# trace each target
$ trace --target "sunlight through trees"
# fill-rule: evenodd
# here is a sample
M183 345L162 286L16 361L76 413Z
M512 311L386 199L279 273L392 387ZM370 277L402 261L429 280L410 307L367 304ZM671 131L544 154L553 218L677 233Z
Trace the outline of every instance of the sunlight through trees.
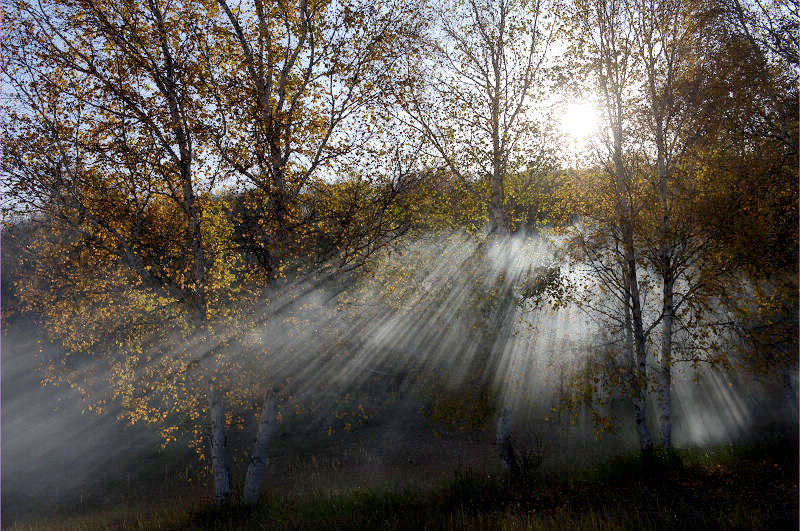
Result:
M34 317L65 352L42 363L41 381L75 388L90 412L157 427L164 445L187 444L213 477L216 504L239 500L255 506L278 432L306 422L321 434L348 433L386 413L400 394L441 425L492 433L495 456L510 474L525 475L560 445L570 449L571 425L580 425L579 440L628 429L645 455L686 443L698 396L687 381L706 378L709 402L735 403L717 384L730 376L776 381L797 401L798 111L797 1L723 0L298 0L3 1L3 238L16 243L11 280L2 280L8 310ZM246 468L239 486L235 458Z

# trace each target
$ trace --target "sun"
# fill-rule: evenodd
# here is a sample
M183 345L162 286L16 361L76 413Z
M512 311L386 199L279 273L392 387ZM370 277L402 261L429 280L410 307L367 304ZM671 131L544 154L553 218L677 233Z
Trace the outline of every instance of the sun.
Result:
M575 141L583 141L598 131L599 127L599 116L594 106L587 102L574 102L567 105L566 109L561 121L562 130Z

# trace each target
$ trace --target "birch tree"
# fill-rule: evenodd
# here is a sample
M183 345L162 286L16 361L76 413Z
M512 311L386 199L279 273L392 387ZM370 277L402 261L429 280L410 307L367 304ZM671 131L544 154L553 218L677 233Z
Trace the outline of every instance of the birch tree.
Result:
M372 1L302 1L271 4L217 0L208 13L220 15L214 26L220 36L215 48L231 51L226 67L214 70L213 95L225 115L211 137L217 153L235 176L244 193L237 214L243 250L256 258L268 284L279 280L302 256L310 254L315 268L329 266L338 269L355 267L409 228L402 215L390 215L389 208L397 210L399 199L414 186L414 161L405 156L398 144L407 141L388 134L391 86L409 82L401 76L396 64L414 51L418 22L413 19L414 10L400 1L383 6ZM253 505L258 499L264 460L255 450L250 465L260 470L247 473L243 501ZM254 448L264 450L269 430L262 415ZM371 173L359 162L369 157ZM330 186L333 172L341 182Z
M221 12L215 27L220 35L217 46L230 51L228 67L215 70L214 95L226 117L211 137L220 155L246 191L239 213L244 248L256 256L269 281L280 277L291 258L308 252L307 243L323 236L337 240L330 250L349 245L352 252L343 258L347 263L369 254L402 232L402 227L381 224L388 219L380 213L409 185L411 159L405 156L414 143L392 129L398 125L391 122L392 88L415 82L413 73L404 78L399 63L413 63L420 23L413 8L401 1L381 4L368 0L337 2L313 0L265 5L261 0L243 1L218 0L211 12ZM329 197L334 189L325 183L333 177L352 180L354 190L367 186L385 191L384 198L355 197L345 206L341 197ZM375 205L373 213L343 227L339 208L358 210ZM324 228L335 223L347 233L336 238ZM358 165L368 157L372 166ZM320 263L333 257L320 256Z
M709 44L704 38L711 26L705 23L710 16L690 2L631 2L628 8L632 21L633 37L633 55L642 66L644 85L641 118L645 135L643 156L648 160L653 191L657 199L650 242L652 263L661 278L662 304L660 319L662 327L659 366L659 420L661 444L667 450L671 449L671 387L673 327L676 309L675 284L700 249L695 244L702 240L692 237L692 226L686 226L677 211L676 174L683 157L697 138L697 129L693 121L693 103L700 99L701 84L692 79L691 70L701 63L703 50Z
M735 274L742 269L738 261L720 262L716 257L724 253L725 230L743 213L735 204L725 205L723 185L728 176L700 162L703 152L720 148L711 139L718 138L718 128L738 129L735 123L740 120L750 121L762 113L771 117L773 142L790 153L797 153L786 139L785 124L792 119L778 88L785 78L786 67L778 68L768 75L764 67L767 50L757 52L756 69L762 73L748 87L736 81L743 67L719 68L723 52L736 37L727 27L724 6L675 1L657 2L638 1L630 3L635 39L634 55L642 67L644 84L640 111L643 139L642 156L646 160L652 196L640 234L648 264L661 278L660 341L660 351L658 380L660 437L662 446L669 451L672 447L671 373L674 362L673 343L677 324L683 342L704 344L704 359L714 361L713 344L698 327L686 328L686 323L703 321L712 329L713 315L718 312L710 303L725 292L723 283L736 284ZM719 102L720 91L727 91L728 95L747 93L745 98L760 100L759 108L736 116L731 111L731 102ZM713 224L704 222L705 212L720 211ZM783 49L783 37L774 40L779 49ZM776 53L774 61L783 62L785 57ZM753 142L742 139L744 145Z
M593 2L575 2L572 17L577 36L572 52L583 72L589 74L600 101L603 115L603 128L595 153L601 166L607 190L595 202L585 203L591 208L582 213L590 220L590 230L600 230L588 238L610 248L615 265L594 250L595 244L582 246L597 272L611 274L604 284L613 291L620 305L618 316L622 316L626 352L630 358L629 371L632 404L641 450L648 453L653 447L647 420L647 330L645 325L639 275L639 257L636 236L643 206L642 179L637 171L639 162L633 151L636 145L633 129L635 99L640 79L632 52L633 36L631 28L632 21L626 3L615 0Z
M16 99L6 131L10 149L3 165L9 187L16 192L16 205L48 222L64 236L93 250L94 267L85 272L113 275L106 286L125 291L127 282L142 289L129 291L127 312L163 318L177 308L183 333L196 337L189 350L160 359L163 369L187 376L193 359L203 359L210 350L209 323L215 312L217 299L230 285L220 286L220 274L231 265L210 239L209 196L221 176L204 158L203 132L210 117L202 97L206 66L198 53L198 41L208 29L192 4L157 2L116 4L90 1L49 5L14 3L11 49L4 72ZM151 397L127 387L138 383L133 371L146 370L147 362L136 355L143 352L143 330L140 336L119 340L121 355L110 367L130 371L114 393L132 410L129 421L150 421L160 410ZM218 438L214 367L206 374L191 374L189 387L205 388L212 415L211 457L215 464L215 495L221 503L230 496L230 477L221 455L226 443ZM91 289L73 276L66 288L39 302L47 316L59 310L67 315L81 313L80 304L103 304L102 295L91 296ZM80 337L84 319L49 323L57 335ZM101 338L90 334L71 346L88 349ZM124 312L111 311L118 318L102 324L123 327ZM63 312L69 299L79 301L77 308ZM67 252L53 240L49 253ZM143 298L144 306L134 313L137 296ZM53 284L59 280L41 271ZM167 383L160 393L169 394Z
M544 80L544 63L553 34L554 13L550 12L551 5L541 0L468 0L434 8L436 27L428 35L427 48L429 55L423 67L424 83L409 92L405 105L407 121L411 127L428 140L428 156L463 182L470 183L473 192L487 202L489 233L508 234L511 225L504 207L506 178L521 169L534 158L530 154L537 144L536 128L531 116Z
M705 362L717 367L729 363L717 321L725 322L718 304L745 274L742 260L729 257L729 238L761 209L749 204L754 195L749 185L729 183L736 171L732 163L746 150L754 156L740 166L754 179L770 188L763 180L782 179L785 156L794 148L787 148L770 164L765 155L785 142L780 123L793 118L783 111L774 83L785 78L778 67L768 74L758 66L763 60L748 61L740 45L744 40L732 34L724 6L679 2L632 1L606 4L621 14L610 30L600 23L584 26L584 35L594 35L597 62L586 65L597 74L609 132L595 152L606 173L624 193L624 201L603 207L610 197L621 197L618 190L592 191L593 183L583 183L583 214L595 229L584 231L580 240L581 258L588 261L596 280L616 294L626 292L631 307L615 312L605 304L592 308L627 330L624 343L640 348L645 375L648 345L660 346L654 383L658 394L661 446L672 449L671 379L674 362ZM660 287L658 308L645 309L642 276L657 276ZM624 91L617 93L618 79L606 73L616 71L615 61L622 59L629 73ZM625 37L614 51L614 33ZM624 103L625 112L615 114L617 100ZM628 281L620 283L619 271L627 271ZM638 283L630 277L638 263ZM763 133L765 125L771 130L769 143ZM639 284L639 312L637 308L635 284ZM606 42L612 53L599 53ZM576 50L578 62L588 55ZM773 168L761 174L764 163ZM619 257L621 266L614 266L614 256ZM646 386L640 396L646 404ZM602 62L604 55L614 60Z
M211 462L216 503L228 503L232 496L228 434L232 406L240 410L263 397L256 437L245 480L244 501L251 504L258 500L269 434L276 417L270 383L229 350L261 317L254 309L263 291L263 277L241 251L233 195L222 193L241 182L230 177L252 177L248 184L263 193L265 241L248 243L263 247L264 271L273 272L290 250L313 248L317 236L331 236L329 246L341 263L355 263L404 231L403 217L390 210L407 189L408 164L398 155L385 163L384 180L314 188L310 176L328 160L351 152L333 145L347 117L365 111L364 97L341 104L339 94L366 90L373 104L380 93L377 72L387 50L375 47L396 27L379 26L362 63L348 70L346 39L369 32L374 19L365 19L370 4L333 9L329 4L231 7L224 3L148 1L142 4L84 0L45 5L14 1L9 7L9 38L4 43L3 77L13 102L6 113L3 170L6 214L33 217L43 227L30 251L36 270L18 287L29 308L40 312L50 333L72 352L89 352L96 361L93 374L82 374L66 360L49 368L45 380L63 379L81 389L96 411L118 401L126 421L159 423L165 444L183 438ZM296 221L303 209L297 199L316 193L326 211L315 233ZM252 49L238 21L252 15L260 22ZM319 77L324 71L349 73L331 81L326 93ZM341 63L324 65L314 51L326 47L328 61L338 52ZM331 21L340 20L344 34L333 40ZM264 348L255 353L253 366L266 366ZM328 114L320 110L326 97L335 99ZM256 89L274 79L274 91ZM317 61L298 70L304 60Z
M487 218L486 231L491 236L507 237L512 228L506 205L506 182L509 176L526 169L528 164L540 158L541 140L533 116L544 79L545 59L554 33L555 13L550 11L552 4L538 0L467 0L432 8L436 23L428 36L425 63L421 65L424 82L404 93L405 122L426 141L425 155L430 162L453 176L486 206ZM496 281L496 293L488 297L491 309L476 339L489 362L494 353L502 350L503 328L514 322L513 286L499 277ZM496 442L502 467L514 473L522 471L523 463L512 443L513 405L500 404L496 428Z

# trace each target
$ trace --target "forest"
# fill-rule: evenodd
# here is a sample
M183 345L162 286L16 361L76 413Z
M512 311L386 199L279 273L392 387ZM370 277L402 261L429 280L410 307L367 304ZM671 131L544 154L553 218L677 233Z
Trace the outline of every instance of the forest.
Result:
M798 0L2 0L2 88L2 526L10 529L631 528L790 528L798 523L798 26Z

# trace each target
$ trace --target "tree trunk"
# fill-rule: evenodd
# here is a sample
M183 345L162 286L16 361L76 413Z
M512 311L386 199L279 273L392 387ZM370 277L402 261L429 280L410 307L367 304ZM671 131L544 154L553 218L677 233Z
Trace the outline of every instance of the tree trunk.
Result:
M499 144L499 138L495 137L495 153L493 159L493 172L491 176L491 195L488 206L489 222L489 234L508 235L509 229L504 210L504 173L502 157Z
M489 205L489 233L505 234L508 233L502 201L503 188L502 181L493 179L493 190L492 199Z
M514 474L519 474L521 470L516 452L513 446L513 442L511 436L511 410L504 406L498 419L496 434L496 442L498 449L501 465L507 472Z
M643 327L635 252L632 240L632 234L628 234L626 247L628 292L630 304L631 329L633 338L633 345L635 354L633 379L634 383L634 404L637 427L640 438L640 446L643 453L652 452L653 442L647 425L646 412L647 380L646 349L646 340Z
M507 156L501 130L501 91L503 76L500 59L503 52L503 27L501 27L499 37L492 52L492 62L494 77L494 86L493 91L489 91L491 102L492 171L490 176L491 184L491 195L489 203L489 232L503 235L508 234L509 229L504 210L504 194L505 158Z
M663 336L660 366L660 432L661 442L665 450L672 450L671 431L671 373L672 359L671 354L673 319L673 294L674 282L670 275L665 275L663 289Z
M502 279L498 279L495 285L497 289L496 300L497 304L487 318L487 331L482 334L483 349L487 354L487 358L493 362L494 354L503 351L507 337L505 333L509 326L513 329L517 307L514 300L511 286ZM505 403L500 411L496 431L496 439L501 467L512 474L518 474L523 472L522 461L518 449L514 447L512 432L513 408L509 403ZM504 381L505 388L504 392L516 397L521 391L521 382L516 375L513 381Z
M630 373L633 379L631 387L632 387L631 400L634 412L634 418L639 439L640 444L640 448L643 453L652 450L652 438L647 424L646 405L646 397L639 373L640 373L633 345L633 335L632 324L629 300L626 302L625 315L625 351L630 364Z
M249 461L243 492L243 500L246 505L254 505L258 502L267 458L268 443L276 420L276 406L275 401L271 393L267 393L262 408L256 437Z
M658 378L659 390L659 427L661 443L665 450L671 450L671 356L672 331L674 314L673 299L674 275L669 243L672 238L670 227L670 215L668 187L669 177L667 156L668 152L666 138L669 103L666 98L671 92L670 76L667 77L664 94L661 96L656 88L656 76L651 66L648 71L657 159L656 163L658 175L658 188L661 200L662 216L660 231L659 267L662 278L663 295L662 304L663 333Z
M214 502L218 505L224 505L229 503L231 498L231 478L228 454L228 441L225 428L225 412L223 400L218 390L212 386L209 392L211 423L211 460L214 479Z

